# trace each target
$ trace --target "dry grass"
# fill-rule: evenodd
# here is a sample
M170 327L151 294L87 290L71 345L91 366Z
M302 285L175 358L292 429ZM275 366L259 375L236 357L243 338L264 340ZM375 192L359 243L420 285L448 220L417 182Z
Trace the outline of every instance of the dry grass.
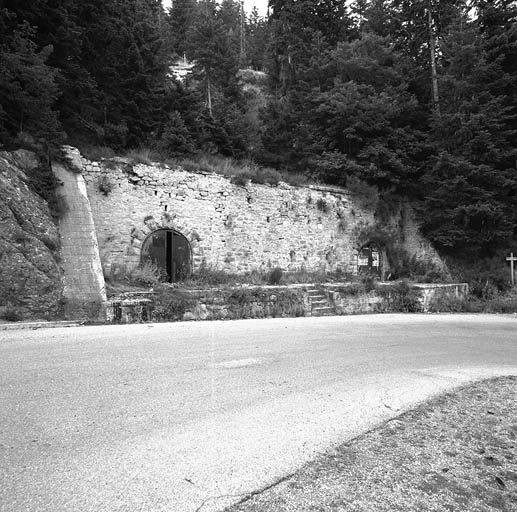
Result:
M445 511L468 512L517 511L517 377L511 377L482 382L429 402L342 446L310 463L288 480L231 508L226 512L317 512L407 512L441 512Z

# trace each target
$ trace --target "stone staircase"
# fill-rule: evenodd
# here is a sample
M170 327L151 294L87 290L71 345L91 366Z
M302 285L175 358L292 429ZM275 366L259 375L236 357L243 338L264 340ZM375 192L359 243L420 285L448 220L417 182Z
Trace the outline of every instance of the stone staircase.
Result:
M326 293L322 290L314 287L308 288L308 295L310 303L311 316L331 316L336 314L335 308L329 300Z

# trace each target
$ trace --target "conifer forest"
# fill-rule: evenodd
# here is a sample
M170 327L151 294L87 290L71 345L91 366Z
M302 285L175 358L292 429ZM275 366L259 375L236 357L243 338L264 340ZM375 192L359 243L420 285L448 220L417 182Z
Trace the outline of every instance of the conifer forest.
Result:
M238 0L177 0L166 10L159 0L1 0L0 5L0 150L32 145L44 153L61 144L108 147L118 153L147 146L166 158L205 154L213 154L309 177L321 183L343 186L358 181L376 187L387 206L395 197L410 202L419 214L422 232L442 254L481 274L517 247L517 2L506 0L355 0L270 0L267 17L261 17L256 9L246 13ZM171 72L171 66L180 59L193 64L192 72L180 81Z

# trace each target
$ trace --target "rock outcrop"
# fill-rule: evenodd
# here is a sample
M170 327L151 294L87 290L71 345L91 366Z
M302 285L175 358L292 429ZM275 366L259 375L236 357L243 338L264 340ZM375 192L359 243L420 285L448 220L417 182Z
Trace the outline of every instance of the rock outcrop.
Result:
M0 317L37 318L54 318L59 315L61 304L62 288L60 270L58 262L59 244L59 235L58 228L53 219L47 202L30 187L31 179L40 171L37 157L26 149L13 152L0 152Z

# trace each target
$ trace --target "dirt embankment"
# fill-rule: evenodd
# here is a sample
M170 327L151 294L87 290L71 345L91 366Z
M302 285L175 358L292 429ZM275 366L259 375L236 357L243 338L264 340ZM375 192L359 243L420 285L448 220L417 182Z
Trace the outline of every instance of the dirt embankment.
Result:
M59 244L59 233L48 204L35 190L42 181L42 170L37 159L33 153L23 150L12 152L0 152L0 320L15 320L37 318L54 318L59 315L62 292L61 276L58 262Z

